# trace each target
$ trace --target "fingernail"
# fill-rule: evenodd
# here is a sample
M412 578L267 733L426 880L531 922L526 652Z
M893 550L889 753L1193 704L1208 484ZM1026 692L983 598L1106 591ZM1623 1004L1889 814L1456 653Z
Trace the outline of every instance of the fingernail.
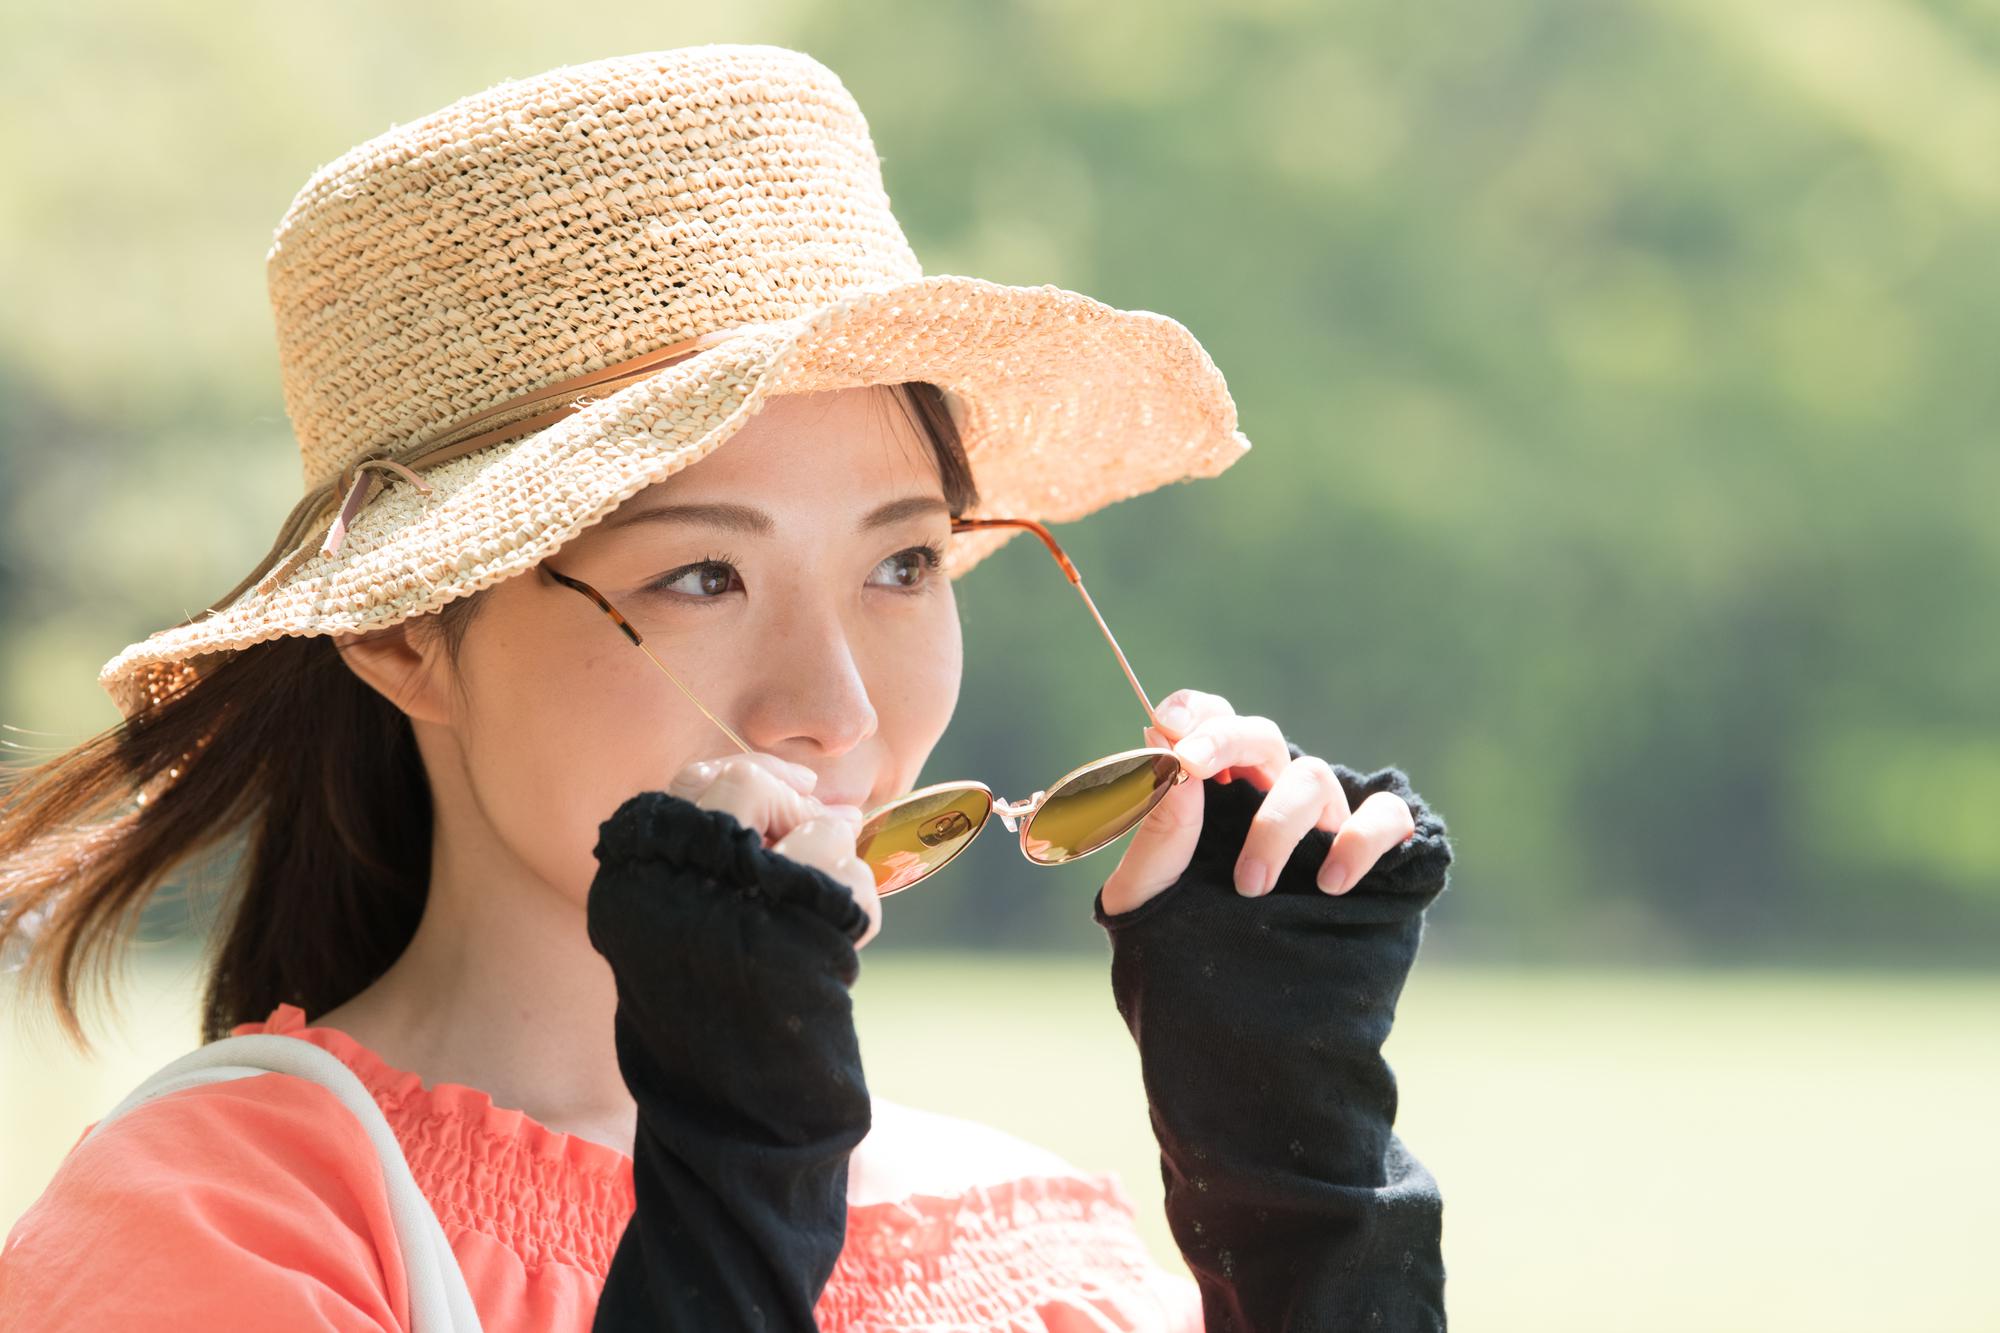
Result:
M1202 766L1211 762L1215 755L1214 742L1204 736L1185 740L1177 744L1176 751L1183 760L1194 766Z
M1178 732L1184 729L1189 719L1186 708L1179 705L1169 705L1156 711L1159 722L1169 729Z
M806 766L794 763L787 763L796 776L804 783L808 790L816 785L817 775L815 771Z
M1236 872L1236 884L1238 892L1245 896L1262 896L1269 888L1269 869L1265 862L1253 858L1246 858L1239 863Z
M1348 872L1346 866L1338 866L1329 871L1324 871L1316 881L1322 890L1334 894L1341 894L1347 890Z

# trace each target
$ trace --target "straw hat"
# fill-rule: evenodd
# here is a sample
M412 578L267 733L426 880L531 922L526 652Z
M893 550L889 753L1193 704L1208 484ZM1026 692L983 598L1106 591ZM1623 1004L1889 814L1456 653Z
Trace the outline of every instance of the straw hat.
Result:
M102 667L98 680L129 719L241 648L277 637L383 628L531 568L628 498L719 448L771 395L925 379L944 390L982 497L973 515L1065 521L1171 482L1217 475L1249 449L1221 374L1187 329L1158 313L1118 310L1071 291L924 273L891 210L864 115L834 73L804 54L771 46L717 45L612 57L499 84L367 140L313 173L282 218L266 260L286 403L300 453L305 491L265 558L235 590L194 618L129 646ZM954 535L945 572L957 579L1020 529Z

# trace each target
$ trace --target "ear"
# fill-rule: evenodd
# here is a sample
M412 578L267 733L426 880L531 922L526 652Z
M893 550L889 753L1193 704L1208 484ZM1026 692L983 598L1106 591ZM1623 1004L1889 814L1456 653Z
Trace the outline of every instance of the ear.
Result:
M337 650L350 670L413 720L447 724L451 717L448 669L443 647L436 634L412 632L412 621L364 634L333 634Z

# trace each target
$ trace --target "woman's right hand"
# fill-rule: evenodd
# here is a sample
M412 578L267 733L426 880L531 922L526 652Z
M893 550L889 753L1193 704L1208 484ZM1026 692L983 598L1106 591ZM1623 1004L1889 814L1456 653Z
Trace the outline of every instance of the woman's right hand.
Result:
M862 948L880 932L882 910L872 870L856 853L856 841L865 813L853 805L827 805L810 796L818 776L811 770L762 752L736 753L719 758L693 761L682 767L665 790L703 808L723 810L762 836L768 849L822 871L848 887L868 918L869 926L855 947Z
M629 796L599 826L585 918L590 943L609 963L617 995L612 1036L622 1076L637 1105L632 1171L638 1205L613 1256L591 1326L594 1333L664 1329L815 1329L814 1310L845 1243L849 1159L873 1123L850 994L859 974L857 947L879 929L880 899L854 847L861 812L832 807L809 795L817 780L768 754L737 753L684 767L663 790L651 784Z

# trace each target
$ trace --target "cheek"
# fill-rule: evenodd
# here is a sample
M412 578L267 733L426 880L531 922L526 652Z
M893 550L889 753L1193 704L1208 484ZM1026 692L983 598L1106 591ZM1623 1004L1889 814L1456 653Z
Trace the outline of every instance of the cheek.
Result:
M948 606L892 661L884 664L884 677L894 681L894 688L877 693L883 731L894 751L905 790L914 782L929 754L951 721L959 697L963 671L963 642L955 610Z
M960 627L954 615L945 634L940 637L941 647L933 672L934 713L932 718L937 734L944 730L955 710L960 691L963 672L963 646Z
M653 714L661 707L660 686L667 684L638 652L630 656L652 676L576 652L573 645L479 679L465 757L477 814L477 835L497 840L534 876L581 904L598 866L592 852L600 826L632 793L664 787L677 767L673 741Z

